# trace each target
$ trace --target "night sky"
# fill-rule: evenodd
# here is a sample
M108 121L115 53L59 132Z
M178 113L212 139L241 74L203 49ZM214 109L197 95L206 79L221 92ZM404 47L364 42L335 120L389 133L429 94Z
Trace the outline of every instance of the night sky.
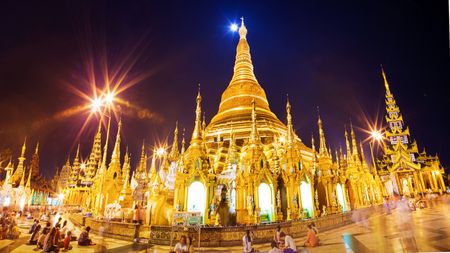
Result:
M450 76L448 10L447 1L355 1L253 2L211 1L195 4L190 1L55 1L7 1L1 3L0 14L0 119L0 149L11 148L16 158L19 154L24 138L28 136L28 162L36 142L40 141L41 171L49 178L65 161L69 152L74 156L79 131L88 116L87 112L67 116L63 111L84 104L86 100L75 94L71 86L90 94L89 77L93 73L101 90L104 65L111 71L130 69L124 81L143 79L118 96L133 106L121 105L123 123L122 150L128 145L132 154L132 167L136 166L143 138L151 145L166 138L173 130L176 119L186 130L186 138L190 138L193 125L197 84L201 83L203 105L208 123L217 110L221 95L231 79L238 36L229 31L229 25L244 15L256 76L267 94L271 109L284 122L286 94L290 96L296 133L310 147L312 131L317 138L317 106L319 106L328 142L333 149L344 144L344 127L351 119L355 128L368 129L365 118L374 121L377 114L384 117L384 88L380 71L380 63L385 68L395 97L413 137L417 140L420 150L425 146L429 154L438 153L447 170L450 163L450 146L449 93ZM80 136L82 156L88 157L98 120L93 118ZM364 139L368 135L358 129L357 138ZM117 124L113 124L111 136L115 137Z

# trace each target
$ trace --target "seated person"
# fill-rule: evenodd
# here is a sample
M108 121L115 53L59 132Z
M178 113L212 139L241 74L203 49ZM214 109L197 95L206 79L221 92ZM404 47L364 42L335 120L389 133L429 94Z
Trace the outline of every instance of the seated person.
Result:
M78 241L78 245L82 246L86 246L95 245L91 240L89 237L89 232L91 228L88 225L85 230L80 234Z
M71 247L70 243L72 235L71 231L68 231L66 234L66 235L63 242L64 246L64 249L66 250L70 250L72 249L72 245Z
M39 223L40 222L36 219L35 219L32 225L29 230L29 234L32 234L34 231L36 227Z
M54 244L56 233L56 229L54 228L52 228L50 232L46 235L43 246L43 251L46 252L58 252L58 247Z
M283 253L285 253L296 252L297 250L295 242L293 238L289 235L287 235L283 232L281 232L280 235L280 240L285 243L285 248L283 249Z
M38 240L39 233L41 228L41 225L39 224L34 228L29 240L28 239L28 244L31 245L36 245Z
M280 253L284 252L279 248L279 243L275 241L272 241L271 244L271 250L267 252L270 253Z
M37 241L37 248L42 250L43 246L45 239L46 236L49 231L49 229L45 227L44 226L42 233L40 233L40 234Z
M180 237L180 241L175 245L173 252L178 253L184 253L188 252L187 237L183 235Z
M314 247L318 246L319 242L319 241L314 229L313 230L312 225L308 225L307 238L304 244L305 247Z

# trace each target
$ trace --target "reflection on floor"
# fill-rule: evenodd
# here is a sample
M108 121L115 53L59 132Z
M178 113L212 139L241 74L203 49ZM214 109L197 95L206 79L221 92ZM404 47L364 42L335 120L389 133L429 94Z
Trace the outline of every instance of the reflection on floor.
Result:
M313 253L328 252L394 252L419 251L423 252L450 251L450 198L446 197L435 203L431 207L410 212L400 208L395 209L391 214L384 214L380 213L374 214L367 220L363 219L364 215L359 214L355 215L359 222L346 226L320 233L321 245L315 248L306 248L298 247L299 252L309 252ZM100 245L88 247L79 247L73 242L74 249L68 252L137 252L168 253L171 248L162 246L150 246L142 244L134 245L129 242L92 235L93 241ZM36 247L24 245L28 238L28 234L23 233L20 239L13 242L5 240L1 241L1 246L10 243L11 252L41 252L32 250ZM201 249L200 252L242 252L242 247L231 247L227 248L215 248ZM260 245L255 245L255 249L266 253L269 249L269 243ZM298 246L302 245L306 238L295 238Z

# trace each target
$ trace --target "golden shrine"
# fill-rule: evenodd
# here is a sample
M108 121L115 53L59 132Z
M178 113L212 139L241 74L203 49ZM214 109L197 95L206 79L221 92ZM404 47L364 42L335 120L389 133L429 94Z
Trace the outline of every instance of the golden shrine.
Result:
M387 145L383 145L384 154L383 158L378 161L380 169L379 173L383 181L388 195L399 194L397 195L413 196L429 192L438 192L442 193L446 191L446 187L443 179L444 169L440 163L438 155L429 156L424 149L419 153L416 141L411 138L409 128L405 126L403 117L391 91L386 75L382 68L382 74L386 92L385 96L386 108L386 121L388 125L386 131Z
M78 206L95 217L121 218L128 217L135 205L144 210L144 223L148 225L172 225L175 214L182 213L195 213L199 215L202 224L216 225L255 224L306 219L344 212L354 209L382 203L383 197L391 193L389 183L384 177L390 173L398 186L408 185L409 192L423 192L428 186L435 190L441 187L438 173L421 172L420 155L416 162L410 161L409 149L401 141L385 149L385 153L393 156L394 166L380 167L379 174L366 163L362 143L358 144L352 125L349 134L345 128L345 152L341 149L333 151L327 147L323 120L318 116L319 143L317 150L313 136L312 147L307 147L295 133L290 101L286 102L285 124L271 111L265 92L254 74L247 29L243 20L239 29L240 38L237 46L233 77L222 95L218 111L208 125L202 113L200 87L196 99L194 128L187 148L185 142L184 131L179 149L178 125L176 125L170 150L153 149L150 168L147 167L147 153L144 143L139 164L131 175L130 158L127 151L121 164L120 146L121 142L120 133L122 122L119 122L115 143L110 163L106 166L107 140L102 154L102 133L100 125L94 140L87 164L80 164L79 149L72 165L68 162L64 167L58 180L65 182L59 190L65 194L65 204ZM399 113L385 80L387 89L388 115ZM424 158L423 163L432 168L427 170L443 172L438 159ZM400 135L402 128L397 125L387 135ZM399 188L398 194L406 194L405 188ZM436 178L436 180L422 181L422 178ZM109 139L110 123L106 134Z

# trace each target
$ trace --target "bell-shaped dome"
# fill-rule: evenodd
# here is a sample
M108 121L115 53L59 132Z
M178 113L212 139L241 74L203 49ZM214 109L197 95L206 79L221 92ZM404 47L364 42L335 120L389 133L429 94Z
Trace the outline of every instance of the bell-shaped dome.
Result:
M218 112L211 121L206 130L206 138L219 135L222 133L228 133L232 128L237 138L248 137L250 132L250 128L252 108L252 100L256 104L257 118L257 124L262 136L273 135L268 132L279 131L286 132L286 127L276 116L270 109L265 92L258 82L254 74L249 45L246 38L247 30L242 20L242 22L239 30L240 38L236 51L236 57L233 77L225 91L223 92Z

